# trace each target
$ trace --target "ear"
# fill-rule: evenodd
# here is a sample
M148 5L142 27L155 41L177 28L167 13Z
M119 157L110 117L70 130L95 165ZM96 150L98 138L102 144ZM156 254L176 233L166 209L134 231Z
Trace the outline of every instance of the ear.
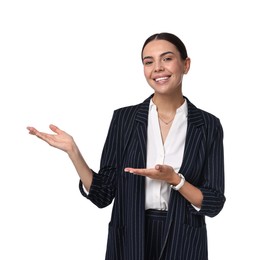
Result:
M191 63L191 59L187 57L184 62L184 74L187 74L190 68Z

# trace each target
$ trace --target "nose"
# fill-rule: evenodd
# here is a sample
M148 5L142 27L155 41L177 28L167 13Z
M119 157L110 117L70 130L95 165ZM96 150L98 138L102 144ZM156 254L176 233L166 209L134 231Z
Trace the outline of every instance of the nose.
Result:
M161 62L157 61L159 62L155 62L154 70L157 72L159 71L163 71L164 69L164 67L163 67Z

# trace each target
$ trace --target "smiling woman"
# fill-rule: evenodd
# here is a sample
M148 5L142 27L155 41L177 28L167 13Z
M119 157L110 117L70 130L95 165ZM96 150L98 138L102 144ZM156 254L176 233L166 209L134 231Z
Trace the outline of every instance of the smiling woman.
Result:
M207 234L205 216L214 217L221 211L225 203L224 184L223 131L219 118L194 106L182 92L182 85L184 74L188 73L191 63L184 44L177 36L169 33L161 33L150 36L144 43L141 54L145 77L153 92L149 97L140 104L128 106L115 110L104 146L99 171L95 172L88 166L72 136L54 125L49 125L54 134L43 133L32 127L28 127L29 133L38 137L52 146L66 152L73 163L80 178L80 190L83 195L97 206L103 208L114 202L109 228L106 256L106 260L173 260L208 260Z

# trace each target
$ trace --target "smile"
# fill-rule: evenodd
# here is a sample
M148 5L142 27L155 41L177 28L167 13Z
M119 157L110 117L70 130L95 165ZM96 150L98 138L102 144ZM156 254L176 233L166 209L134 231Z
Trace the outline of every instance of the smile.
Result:
M159 78L156 78L155 81L158 82L167 80L169 77L163 77Z

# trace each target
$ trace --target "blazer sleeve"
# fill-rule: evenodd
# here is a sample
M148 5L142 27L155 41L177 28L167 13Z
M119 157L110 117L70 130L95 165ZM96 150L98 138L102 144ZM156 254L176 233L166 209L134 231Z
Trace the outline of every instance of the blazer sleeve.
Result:
M109 129L103 149L101 158L100 169L98 173L92 170L93 175L93 179L92 184L90 188L89 193L85 192L81 179L79 185L79 189L82 195L94 203L97 207L102 208L108 206L112 202L115 195L116 189L116 183L117 161L116 157L118 145L118 138L117 129L118 131L117 122L117 114L115 110L112 118Z
M203 200L201 208L198 212L189 204L189 208L194 214L205 215L211 217L216 216L222 209L226 200L224 193L225 186L224 177L224 160L223 137L223 129L219 120L220 119L215 119L212 125L212 130L208 132L208 138L209 142L207 149L207 157L202 173L203 179L202 184L198 187L203 194Z

